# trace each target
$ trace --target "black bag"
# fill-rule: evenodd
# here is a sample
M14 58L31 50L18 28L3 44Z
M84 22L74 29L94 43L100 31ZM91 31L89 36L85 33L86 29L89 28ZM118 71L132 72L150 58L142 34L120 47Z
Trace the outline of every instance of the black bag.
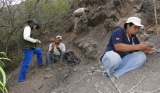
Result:
M70 52L66 52L64 58L64 60L65 58L67 62L73 65L79 64L80 61L82 61L78 58L77 57L74 53L73 51L68 51Z

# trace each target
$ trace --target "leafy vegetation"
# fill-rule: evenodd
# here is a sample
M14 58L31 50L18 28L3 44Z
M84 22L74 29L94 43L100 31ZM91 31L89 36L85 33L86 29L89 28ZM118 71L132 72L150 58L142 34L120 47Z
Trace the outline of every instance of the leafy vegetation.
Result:
M49 31L54 31L54 29L52 29L53 26L60 23L62 21L63 14L66 13L69 8L69 4L70 0L22 0L22 2L18 4L14 5L11 3L14 1L10 1L10 3L7 3L8 0L5 0L6 2L3 0L0 0L1 4L0 9L0 22L1 20L0 27L1 31L0 38L0 51L2 51L6 53L8 57L12 60L14 64L10 63L6 63L6 65L4 69L10 67L9 69L12 70L20 64L21 60L22 54L21 50L19 46L19 36L25 25L27 20L32 19L36 21L40 24L41 28L38 34L36 38L40 38L38 36L40 36L39 34L44 35L43 38L44 41L45 39L44 40L45 35L43 33L43 31ZM15 50L17 54L18 55L20 55L15 57ZM2 6L5 5L5 7ZM49 30L48 29L49 27ZM47 36L46 37L47 39Z
M2 60L6 60L10 61L10 58L9 60L4 52L0 52L0 56L1 55L4 57L0 57L0 70L2 77L1 76L2 80L0 80L0 91L4 93L4 92L8 93L7 89L6 88L6 75L4 70L3 69L3 68L5 65Z

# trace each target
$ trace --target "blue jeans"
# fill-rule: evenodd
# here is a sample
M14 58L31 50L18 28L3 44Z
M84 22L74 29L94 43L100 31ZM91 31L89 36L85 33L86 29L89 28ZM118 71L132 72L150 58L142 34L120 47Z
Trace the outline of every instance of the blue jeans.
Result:
M109 70L109 72L111 76L114 75L117 79L121 76L128 72L138 68L142 66L145 62L146 61L146 57L145 53L144 53L140 51L131 53L131 54L124 56L126 57L121 58L116 52L112 51L109 51L105 53L102 59L102 62L105 69L104 73L103 71L103 76L108 76L108 75L106 71L107 70Z
M42 65L43 60L42 57L42 50L40 48L36 48L34 49L24 49L22 50L24 54L23 60L21 64L20 72L18 78L18 82L24 82L25 78L26 80L26 75L28 71L28 68L31 63L33 54L37 54L37 62L38 66Z
M46 55L46 63L47 67L51 67L52 61L53 59L54 62L58 60L55 59L57 59L57 56L59 60L60 58L60 62L62 62L63 58L64 58L65 52L61 52L61 54L59 55L55 55L51 53L48 51Z

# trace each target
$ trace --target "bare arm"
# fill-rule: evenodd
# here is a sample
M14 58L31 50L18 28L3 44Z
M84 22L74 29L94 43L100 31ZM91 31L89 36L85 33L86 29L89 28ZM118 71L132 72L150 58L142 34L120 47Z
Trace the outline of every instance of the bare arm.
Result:
M147 47L145 50L142 51L147 54L151 54L155 52L157 50L154 48Z
M142 43L134 45L130 45L122 43L118 44L115 44L114 46L116 51L126 52L131 51L139 50L143 50L147 48L147 44L144 42L142 42Z
M52 54L54 51L54 45L56 44L52 43L50 46L51 49L49 50Z

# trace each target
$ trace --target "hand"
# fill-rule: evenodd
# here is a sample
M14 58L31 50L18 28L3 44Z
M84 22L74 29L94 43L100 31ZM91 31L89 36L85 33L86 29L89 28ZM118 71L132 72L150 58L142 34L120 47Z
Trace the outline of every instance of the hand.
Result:
M59 49L59 47L60 46L56 45L56 48Z
M157 49L148 47L146 50L148 54L151 54L155 52L156 50Z
M147 42L141 42L139 45L139 50L144 50L148 47Z
M157 50L154 48L147 47L147 48L143 50L144 53L151 54L155 52Z
M41 43L41 41L37 39L36 38L36 43Z
M55 44L53 42L52 47L53 49Z

